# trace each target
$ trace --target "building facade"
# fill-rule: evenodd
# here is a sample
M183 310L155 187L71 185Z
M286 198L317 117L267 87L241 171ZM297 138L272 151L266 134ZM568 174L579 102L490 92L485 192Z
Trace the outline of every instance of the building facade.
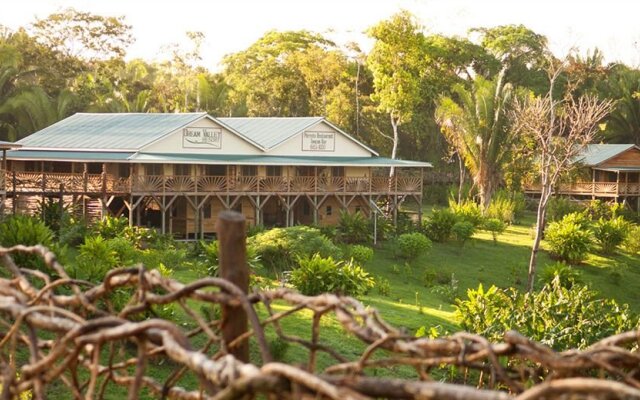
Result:
M627 203L640 211L640 147L632 144L592 144L587 146L575 162L579 164L578 168L569 181L560 183L555 190L556 194L573 197L578 200L583 199L592 199L613 200ZM540 192L540 185L530 184L525 187L526 192L534 195Z
M76 114L17 142L22 147L7 152L2 195L5 213L35 212L39 202L48 198L60 200L88 218L97 218L107 214L128 217L131 224L154 227L163 232L186 238L200 237L215 232L215 221L219 212L227 208L243 213L249 224L276 226L317 223L323 225L337 223L341 210L370 214L382 200L394 214L401 203L407 201L422 202L422 172L432 164L379 157L377 153L321 117L285 118L214 118L204 113L170 114ZM392 166L398 172L390 179L388 171Z

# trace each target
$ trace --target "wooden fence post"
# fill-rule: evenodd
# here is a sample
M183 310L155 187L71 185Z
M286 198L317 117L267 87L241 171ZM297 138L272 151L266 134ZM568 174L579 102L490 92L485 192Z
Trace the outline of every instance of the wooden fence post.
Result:
M219 267L220 277L231 282L241 289L245 295L248 291L249 281L249 271L246 259L246 242L245 219L242 214L232 211L223 211L219 214L216 224L216 230L219 243ZM230 343L248 330L247 314L241 306L233 306L222 305L222 332L225 343ZM247 340L228 350L234 357L245 363L249 362L249 346Z

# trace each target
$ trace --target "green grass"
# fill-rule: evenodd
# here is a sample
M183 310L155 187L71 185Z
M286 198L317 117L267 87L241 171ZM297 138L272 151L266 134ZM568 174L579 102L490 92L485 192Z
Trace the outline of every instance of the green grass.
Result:
M375 278L388 280L391 289L387 296L382 294L376 289L359 299L366 305L377 309L385 321L409 334L415 334L420 327L437 327L440 333L450 333L459 330L451 301L424 284L425 270L448 278L453 274L458 281L457 297L464 297L467 289L476 288L481 283L486 287L493 285L504 287L513 286L523 290L526 284L532 234L533 215L527 215L519 224L511 226L494 242L489 233L479 232L463 247L455 243L434 243L432 249L406 266L405 261L394 257L392 243L384 242L376 249L374 258L364 266ZM640 289L640 258L619 251L610 257L593 252L582 265L572 267L581 271L581 280L604 297L614 298L621 303L628 303L633 312L640 313L640 305L635 301L635 295ZM359 339L345 334L338 322L332 316L324 316L321 321L320 341L352 360L356 360L366 347ZM285 344L277 339L273 328L268 328L266 333L277 360L295 365L306 365L309 351L297 344ZM283 321L282 326L286 334L308 340L311 336L311 312L295 313ZM195 268L179 267L174 270L174 278L185 283L201 277ZM401 369L375 371L378 376L415 377L415 370ZM174 370L176 365L166 364L153 367L152 375L160 380ZM319 354L316 366L319 371L336 362L327 355ZM545 250L538 257L538 271L552 262ZM177 322L186 327L193 324L181 310L177 311ZM253 342L251 347L252 361L260 363L259 351ZM278 311L285 310L288 306L278 301L272 306ZM196 388L194 380L180 382L186 387ZM262 320L268 315L263 307L257 307ZM113 395L122 396L124 391L114 388ZM202 344L194 340L194 348Z

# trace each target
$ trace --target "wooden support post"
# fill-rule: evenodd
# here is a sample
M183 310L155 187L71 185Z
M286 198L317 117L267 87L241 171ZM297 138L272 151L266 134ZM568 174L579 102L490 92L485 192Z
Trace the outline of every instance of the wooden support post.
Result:
M162 217L161 221L162 226L161 227L161 233L164 235L166 232L166 197L165 193L163 193L162 198L162 204L160 208L162 213L161 217Z
M219 251L220 277L229 281L235 285L244 293L248 293L249 277L249 272L246 260L246 242L245 219L242 214L231 211L224 211L219 214L216 224L216 228L219 244ZM237 338L247 332L248 326L247 315L241 306L234 306L222 305L222 333L225 343L230 343ZM247 340L229 349L230 354L242 362L249 363L249 348Z
M106 206L107 194L106 196L107 188L107 164L103 162L102 166L101 181L101 195L103 200L101 204L102 204L102 215L100 216L104 217L107 213ZM131 224L131 219L130 221L130 226Z
M88 194L88 165L85 161L85 163L83 163L83 184L82 205L82 213L83 219L86 219L86 197Z
M17 184L16 179L16 173L14 170L12 173L12 190L13 194L12 205L12 212L15 216L17 209L17 192L16 194L17 189L16 188ZM12 162L12 167L14 166Z

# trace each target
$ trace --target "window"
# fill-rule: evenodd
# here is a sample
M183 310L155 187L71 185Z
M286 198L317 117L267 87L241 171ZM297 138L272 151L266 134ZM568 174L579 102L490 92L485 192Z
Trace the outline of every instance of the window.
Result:
M299 166L297 167L296 168L296 175L299 176L314 176L314 167L306 166Z
M344 167L332 167L331 169L331 173L333 177L344 177Z
M190 176L191 174L191 165L185 164L177 164L173 165L173 175L176 176Z
M205 176L226 176L227 170L226 165L204 165L203 171Z
M40 163L35 161L25 161L24 166L24 171L27 172L40 172Z
M144 167L145 175L152 175L150 176L157 175L163 175L164 173L163 168L163 164L145 164Z
M118 176L121 177L129 177L130 175L130 165L126 164L118 164Z
M54 162L53 164L52 162L51 172L58 173L71 173L72 171L72 164L69 162Z
M210 202L207 202L203 207L203 218L206 219L211 219L212 217L212 207Z
M87 166L87 173L90 174L101 174L102 172L102 164L98 163L88 163Z
M304 201L303 204L303 215L305 216L309 216L311 213L311 209L309 203L306 201Z
M266 169L267 176L272 177L277 177L282 176L282 167L280 166L267 166Z
M241 176L256 176L257 174L257 166L253 165L245 165L241 167Z
M332 206L326 206L326 214L327 216L331 216L332 214Z

